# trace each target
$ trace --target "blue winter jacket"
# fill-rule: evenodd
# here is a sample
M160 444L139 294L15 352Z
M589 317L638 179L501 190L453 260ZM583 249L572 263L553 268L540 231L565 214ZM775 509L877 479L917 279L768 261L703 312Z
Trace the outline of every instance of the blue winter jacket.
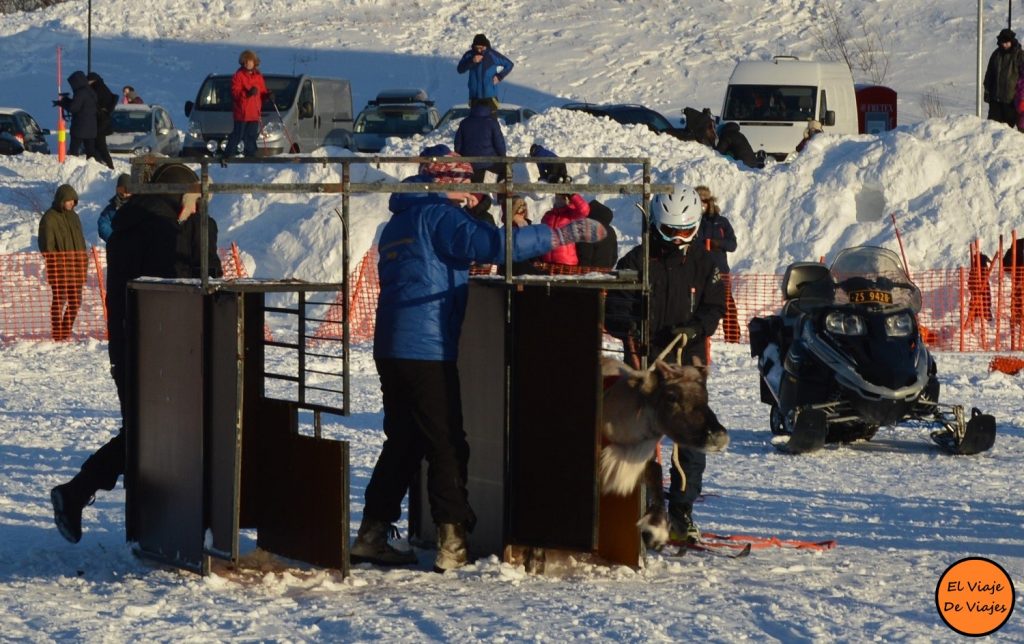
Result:
M487 48L480 63L474 63L472 59L476 52L471 49L463 55L457 66L458 74L469 72L467 83L470 101L477 99L488 99L496 96L496 87L492 79L496 76L502 81L510 73L514 65L511 60L492 48Z
M113 222L117 211L128 199L119 194L115 194L109 201L107 205L101 212L98 218L97 225L99 237L105 242L108 241L113 231Z
M470 110L470 115L463 119L460 123L455 136L455 151L462 156L476 156L480 157L497 156L505 156L507 151L505 139L498 121L491 113L490 107L483 105L476 105ZM491 164L476 164L488 167Z
M374 359L396 359L442 361L457 360L459 339L468 299L468 269L472 262L499 263L504 261L505 233L494 225L477 220L436 193L394 193L390 202L393 215L382 231L378 244L380 292L376 316ZM552 250L551 228L539 225L514 230L514 261L520 261ZM414 177L410 180L423 181L423 177Z

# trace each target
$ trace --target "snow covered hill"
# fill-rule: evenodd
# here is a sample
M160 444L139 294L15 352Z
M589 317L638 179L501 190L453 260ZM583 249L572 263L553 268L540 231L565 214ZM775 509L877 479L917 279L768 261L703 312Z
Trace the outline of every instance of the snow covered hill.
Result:
M767 408L758 402L754 365L743 346L716 347L710 401L733 435L730 450L710 458L704 501L695 514L705 530L838 541L838 549L822 553L759 550L743 561L653 556L645 570L583 568L566 579L537 578L491 559L446 576L358 567L349 579L256 556L249 573L198 578L137 561L123 541L123 490L101 495L86 513L86 537L73 547L54 531L47 494L115 431L120 420L104 342L0 344L0 638L14 640L191 640L616 641L955 641L934 610L935 584L948 565L965 556L991 557L1024 584L1024 507L1017 492L1024 463L1024 379L987 371L988 355L943 354L938 357L944 399L975 405L997 416L997 447L976 458L938 456L922 428L883 429L873 442L793 460L767 445ZM557 109L566 100L641 102L676 119L682 106L719 108L734 62L784 53L820 59L813 30L824 22L824 2L732 0L690 5L666 0L506 0L500 3L421 0L170 0L156 5L127 0L93 0L92 65L114 87L132 83L147 100L168 106L180 130L187 124L182 109L207 73L233 71L241 48L256 48L266 71L317 73L351 78L357 109L383 88L424 87L443 109L465 100L465 78L455 74L455 61L480 31L516 63L500 98L543 111L528 124L506 129L510 153L523 156L534 141L567 156L651 156L657 182L703 183L713 188L740 239L732 264L740 271L777 272L792 260L831 257L840 246L869 243L896 248L889 214L896 213L912 268L963 265L971 239L991 252L1001 235L1024 234L1024 158L1021 133L975 118L975 6L914 0L847 0L840 12L885 36L892 51L886 83L899 91L900 128L880 136L818 136L795 162L752 171L697 145ZM254 276L336 280L342 271L336 197L255 194L217 197L211 206L224 242L237 241ZM25 107L46 127L54 127L55 49L64 48L64 76L86 65L85 6L80 2L0 16L0 104ZM76 186L88 242L98 244L94 221L128 162L118 159L116 171L80 160L28 154L0 159L0 254L34 250L38 217L61 182ZM353 358L354 416L326 422L325 432L352 443L353 517L358 521L364 488L382 439L379 392L370 351L361 346ZM214 167L216 181L313 182L339 180L337 166ZM353 256L369 248L388 214L384 196L353 198ZM623 253L641 232L633 198L604 195L615 212ZM384 155L414 155L426 144L452 141L450 130L386 147ZM985 57L1005 19L1005 3L985 2ZM583 184L625 180L626 169L610 166L582 169L574 175ZM413 169L386 165L360 168L362 181L396 181ZM1024 622L1018 613L992 640L1024 642ZM925 119L926 97L946 115ZM531 212L542 213L548 201L532 200Z

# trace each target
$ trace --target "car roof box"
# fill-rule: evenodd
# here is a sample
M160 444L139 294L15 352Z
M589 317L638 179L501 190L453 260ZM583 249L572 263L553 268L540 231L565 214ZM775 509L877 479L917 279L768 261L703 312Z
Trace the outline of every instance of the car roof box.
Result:
M379 92L376 98L369 101L369 105L398 104L403 104L422 103L430 106L434 105L434 101L430 100L426 91L422 89L389 89Z

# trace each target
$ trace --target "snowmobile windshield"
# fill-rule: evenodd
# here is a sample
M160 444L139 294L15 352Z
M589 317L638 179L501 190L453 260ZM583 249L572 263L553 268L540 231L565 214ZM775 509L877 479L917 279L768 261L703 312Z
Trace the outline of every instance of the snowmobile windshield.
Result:
M228 75L222 76L210 76L205 80L198 93L195 109L205 111L212 111L231 112L233 108L233 99L231 93L231 85L232 77ZM262 112L275 113L275 104L278 111L284 112L288 110L294 101L301 77L293 76L264 75L264 80L268 91L272 93L274 101L264 100L261 108Z
M892 250L864 246L842 250L830 266L830 272L836 286L834 302L900 308L910 308L916 313L921 310L921 293L908 276L899 257Z

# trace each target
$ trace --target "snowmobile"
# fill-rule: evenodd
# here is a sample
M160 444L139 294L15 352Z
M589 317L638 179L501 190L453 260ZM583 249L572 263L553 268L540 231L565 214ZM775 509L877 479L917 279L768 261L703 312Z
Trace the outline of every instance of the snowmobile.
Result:
M968 420L961 405L940 404L936 363L922 340L917 318L922 298L895 252L877 247L861 246L842 250L829 268L820 263L798 262L787 267L782 284L784 303L779 314L750 320L751 355L758 359L762 402L770 405L769 423L772 434L790 438L772 440L780 451L797 454L818 451L827 443L848 443L872 438L880 426L890 426L906 421L923 421L940 426L930 437L945 451L956 454L975 454L992 448L995 438L995 418L974 408Z

